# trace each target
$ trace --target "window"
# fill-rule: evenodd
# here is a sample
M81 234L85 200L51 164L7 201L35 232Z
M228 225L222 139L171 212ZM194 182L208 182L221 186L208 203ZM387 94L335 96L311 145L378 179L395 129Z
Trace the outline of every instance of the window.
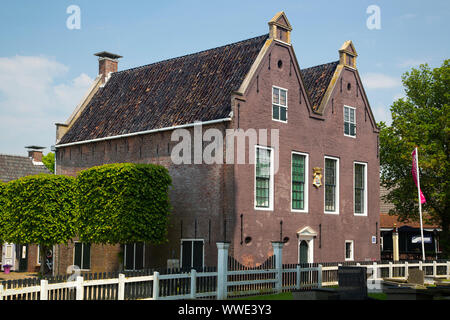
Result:
M367 215L367 177L366 179L367 173L367 164L363 163L356 163L355 161L354 166L354 210L355 214L362 215Z
M353 261L354 259L354 255L353 240L346 240L345 243L345 260L348 261Z
M291 193L292 191L291 200L291 207L292 211L308 212L308 174L307 176L308 168L308 155L300 153L292 152L292 166L291 170L292 180Z
M356 123L355 108L344 106L344 134L345 136L356 137Z
M281 121L283 122L287 122L287 90L276 87L273 87L273 92L272 96L273 104L272 102L273 112L273 120Z
M145 244L143 243L135 243L133 244L128 244L124 245L124 262L125 270L139 270L144 269L144 267L145 261L144 263L145 255Z
M89 270L90 268L90 244L81 243L76 241L74 251L74 263L72 263L80 268L80 269L85 270Z
M339 214L339 158L325 157L325 173L324 181L325 185L324 189L325 197L325 213L332 213Z
M184 270L188 270L195 269L198 271L203 269L204 253L204 240L181 240L181 265Z
M353 57L349 55L347 55L347 63L349 66L353 66Z
M262 209L266 209L271 210L273 203L273 181L272 154L271 149L257 146L256 149L256 155L255 178L255 208Z

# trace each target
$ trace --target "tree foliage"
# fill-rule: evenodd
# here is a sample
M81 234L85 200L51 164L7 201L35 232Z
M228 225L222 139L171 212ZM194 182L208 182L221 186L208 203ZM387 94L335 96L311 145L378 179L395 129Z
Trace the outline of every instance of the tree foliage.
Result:
M51 152L44 156L43 155L42 161L47 168L53 173L54 173L55 163L55 154L52 152Z
M166 241L168 220L170 212L169 191L171 179L167 169L159 165L147 164L136 164L126 163L124 164L112 164L95 167L82 171L78 174L76 191L77 203L79 236L81 241L89 243L115 244L120 243L149 242L156 244Z
M432 220L439 223L442 227L441 246L445 254L450 254L450 235L449 231L450 219L450 156L449 151L450 125L450 60L445 60L441 66L432 70L427 64L423 65L404 74L402 80L407 97L395 101L391 107L392 123L390 127L381 121L380 126L380 150L381 184L391 191L384 198L396 207L389 212L399 216L400 220L412 219L418 220L418 196L411 172L411 153L416 146L418 147L421 189L427 201L423 206L423 210L430 216Z
M40 244L41 254L45 253L47 248L57 244L66 243L76 235L75 223L76 217L73 194L75 178L45 174L40 175L23 177L0 186L0 239L5 242L20 244ZM41 272L44 272L44 264L41 264Z

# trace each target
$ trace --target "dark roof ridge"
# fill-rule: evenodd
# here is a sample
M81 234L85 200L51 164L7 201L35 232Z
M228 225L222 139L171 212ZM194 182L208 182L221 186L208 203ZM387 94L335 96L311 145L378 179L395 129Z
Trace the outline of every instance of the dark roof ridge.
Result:
M142 68L144 68L171 61L178 59L184 58L195 55L214 50L220 49L228 46L232 46L241 44L241 43L256 39L258 38L269 37L269 33L265 34L246 39L220 46L207 49L192 53L188 54L163 60L162 60L144 65L131 68L118 71L112 74L117 74L125 72L132 71Z
M327 65L335 64L341 62L338 60L336 61L334 61L330 62L317 65L301 69L301 71L305 70L319 67Z
M16 157L17 157L29 159L31 160L31 157L25 156L23 155L9 154L0 153L0 156Z

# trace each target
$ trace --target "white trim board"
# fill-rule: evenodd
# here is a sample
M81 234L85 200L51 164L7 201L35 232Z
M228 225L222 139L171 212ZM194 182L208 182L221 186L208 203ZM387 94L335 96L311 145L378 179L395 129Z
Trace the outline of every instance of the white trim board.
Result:
M223 118L219 119L201 122L190 123L188 124L162 128L143 131L119 135L86 140L74 142L63 144L59 144L55 145L55 148L59 148L71 146L76 145L84 144L117 139L141 135L153 133L173 130L183 128L188 128L193 127L199 125L206 125L218 123L231 121L233 118Z

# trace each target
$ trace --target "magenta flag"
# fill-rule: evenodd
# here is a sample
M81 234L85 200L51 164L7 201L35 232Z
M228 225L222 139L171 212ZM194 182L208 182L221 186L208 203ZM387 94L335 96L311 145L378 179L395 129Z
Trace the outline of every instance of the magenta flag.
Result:
M418 179L419 171L418 173L417 155L416 150L418 149L414 149L414 150L412 153L412 173L414 181L419 191L420 195L420 200L421 204L425 203L426 201L426 200L420 189L420 185L418 183Z

